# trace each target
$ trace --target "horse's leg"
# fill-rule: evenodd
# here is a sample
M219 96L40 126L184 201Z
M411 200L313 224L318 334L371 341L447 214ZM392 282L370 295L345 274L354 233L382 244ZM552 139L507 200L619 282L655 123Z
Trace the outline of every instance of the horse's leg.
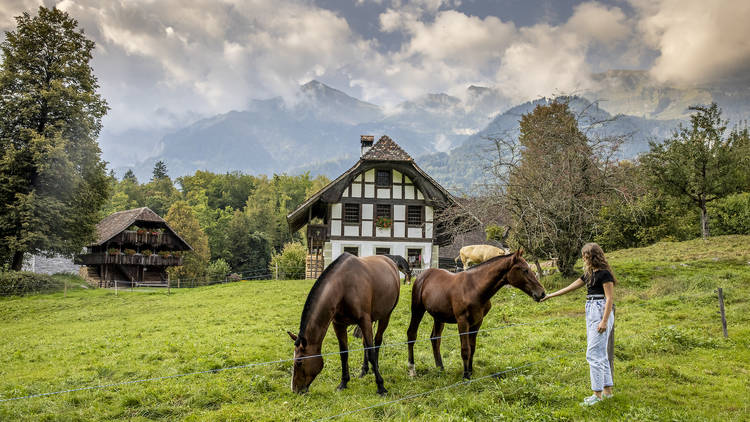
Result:
M367 350L366 348L368 347L364 336L362 336L363 348L365 348L363 355L363 361L359 378L362 378L366 376L369 370L368 357Z
M334 322L333 327L339 343L342 375L341 376L341 382L338 388L339 390L347 388L347 383L349 382L350 378L348 363L348 337L346 324L338 324Z
M471 375L471 372L469 368L469 359L471 354L471 350L469 334L463 334L471 332L471 327L468 322L465 317L458 319L458 329L460 337L461 347L461 354L464 366L463 379L470 379Z
M431 336L431 340L433 352L435 363L437 368L444 370L443 364L440 351L441 340L441 336L444 328L444 322L440 322L435 318Z
M475 353L476 349L476 340L478 332L481 326L482 322L480 322L470 327L470 332L472 333L468 335L469 339L470 346L469 365L469 374L471 375L473 372L473 357Z
M414 343L416 339L419 326L426 310L421 304L412 303L410 326L407 331L408 349L408 361L409 375L413 377L416 376L414 361Z
M387 393L387 390L383 387L384 382L379 370L376 359L377 355L374 349L372 326L372 322L368 314L359 323L362 330L363 337L365 344L365 353L369 362L372 367L378 389L377 392L382 395Z

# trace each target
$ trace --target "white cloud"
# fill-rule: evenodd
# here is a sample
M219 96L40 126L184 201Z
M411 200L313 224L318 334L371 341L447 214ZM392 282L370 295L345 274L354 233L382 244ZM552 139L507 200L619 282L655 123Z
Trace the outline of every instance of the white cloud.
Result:
M692 0L661 0L657 2L638 0L630 0L634 7L638 10L639 27L648 46L658 51L659 55L651 69L651 74L660 81L678 83L703 83L720 81L722 78L739 76L747 79L750 63L750 2L743 0L716 0L712 1Z
M583 38L590 41L595 41L606 44L616 43L630 36L631 32L628 20L623 11L617 7L608 7L592 0L578 5L574 7L574 13L565 25L566 30L570 31L577 34Z

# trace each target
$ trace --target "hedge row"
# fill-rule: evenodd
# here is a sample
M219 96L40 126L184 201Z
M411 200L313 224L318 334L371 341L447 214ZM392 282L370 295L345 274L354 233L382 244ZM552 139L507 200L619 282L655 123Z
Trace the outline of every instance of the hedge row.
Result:
M25 294L54 290L62 288L63 283L49 275L43 274L38 274L30 272L0 271L0 296L26 295Z

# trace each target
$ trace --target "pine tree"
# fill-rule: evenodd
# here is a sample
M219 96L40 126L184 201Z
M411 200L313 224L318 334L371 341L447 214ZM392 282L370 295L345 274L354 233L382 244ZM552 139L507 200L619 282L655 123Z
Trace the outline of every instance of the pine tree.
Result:
M155 163L152 173L152 181L157 181L163 179L168 178L168 172L166 164L161 159Z
M107 199L109 186L104 163L101 159L97 140L101 127L101 120L108 110L107 104L97 92L98 84L89 64L95 44L77 29L77 22L63 11L40 7L36 17L26 13L16 18L17 29L6 32L5 40L1 43L2 61L0 70L0 200L0 264L9 264L12 269L21 269L24 253L76 253L94 237L100 209Z

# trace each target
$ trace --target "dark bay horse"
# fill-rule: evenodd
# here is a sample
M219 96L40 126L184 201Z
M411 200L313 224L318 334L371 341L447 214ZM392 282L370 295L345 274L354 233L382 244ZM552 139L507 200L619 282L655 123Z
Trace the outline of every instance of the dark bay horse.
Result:
M314 284L306 300L301 316L299 334L288 332L294 341L294 361L291 387L295 393L305 393L324 365L323 359L320 355L323 340L331 322L339 342L342 370L341 383L338 388L345 389L350 378L348 364L348 345L347 326L355 324L362 330L364 348L377 347L373 349L365 349L365 360L371 364L374 373L379 395L387 392L383 385L383 379L379 372L378 357L383 334L388 325L391 314L397 303L400 291L398 270L395 264L389 258L382 256L374 256L359 258L348 253L343 253L326 268ZM377 320L377 332L373 338L373 324Z
M457 323L459 332L461 341L461 352L464 368L463 378L470 379L473 369L473 356L475 351L477 332L481 326L484 317L492 307L490 300L503 285L510 285L523 291L538 302L545 297L545 290L522 257L522 250L515 253L492 258L466 271L455 274L441 269L429 269L422 273L415 282L412 291L411 319L407 334L408 340L408 360L410 376L415 376L413 349L419 325L426 311L435 319L431 336L434 357L437 368L443 369L443 365L440 350L441 336L445 323Z
M404 280L404 284L411 284L412 274L411 267L407 260L403 257L399 255L384 255L392 260L397 266L399 271L403 273L405 276Z

